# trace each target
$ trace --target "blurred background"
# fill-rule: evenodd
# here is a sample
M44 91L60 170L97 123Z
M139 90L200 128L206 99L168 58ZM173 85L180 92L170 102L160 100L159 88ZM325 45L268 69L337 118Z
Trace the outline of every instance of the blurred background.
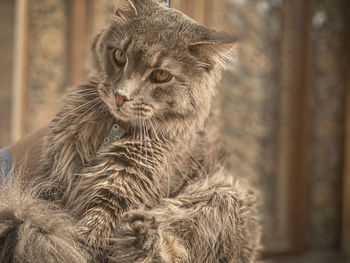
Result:
M216 29L237 34L240 38L235 61L230 63L219 89L215 108L219 115L223 137L231 152L229 167L236 176L246 181L260 192L263 231L261 260L268 262L347 262L346 256L350 251L350 0L171 0L171 6L182 11L199 22ZM115 4L113 0L0 0L0 117L0 146L4 146L49 123L59 106L65 89L69 86L85 82L89 72L89 46L94 35L108 23Z

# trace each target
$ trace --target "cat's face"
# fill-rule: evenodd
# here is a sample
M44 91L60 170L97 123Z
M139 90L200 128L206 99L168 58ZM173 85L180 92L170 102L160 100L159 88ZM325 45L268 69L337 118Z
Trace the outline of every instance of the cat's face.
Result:
M97 37L93 47L94 58L100 83L99 88L100 97L108 106L113 115L120 119L137 125L148 120L172 121L181 120L196 120L205 118L209 110L220 62L232 46L231 42L219 40L221 35L197 24L192 20L175 10L161 6L153 0L120 0L120 5L117 10L110 26Z

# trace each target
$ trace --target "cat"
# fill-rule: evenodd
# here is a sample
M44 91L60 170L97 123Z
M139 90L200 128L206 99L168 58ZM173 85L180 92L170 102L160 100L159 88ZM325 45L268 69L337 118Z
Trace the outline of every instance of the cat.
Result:
M245 188L239 185L223 167L224 157L219 141L208 118L215 89L225 62L235 45L236 39L200 25L177 10L165 7L153 0L120 0L109 27L97 35L92 46L94 73L89 84L78 86L68 91L64 104L52 122L45 140L39 165L27 182L10 183L0 190L0 262L167 262L171 263L254 262L259 242L259 228L254 195Z

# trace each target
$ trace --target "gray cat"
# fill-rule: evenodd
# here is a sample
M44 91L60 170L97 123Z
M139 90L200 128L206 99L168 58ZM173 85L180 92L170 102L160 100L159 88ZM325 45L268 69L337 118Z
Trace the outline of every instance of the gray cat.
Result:
M161 6L155 0L121 0L110 25L97 36L92 47L95 73L89 84L76 87L69 91L63 107L52 122L44 145L39 167L31 177L31 182L12 183L2 189L0 195L0 262L168 262L172 263L235 262L245 263L254 261L259 239L259 228L257 223L254 198L248 191L238 185L223 168L224 155L208 120L211 103L223 64L230 54L236 40L202 26L175 10Z

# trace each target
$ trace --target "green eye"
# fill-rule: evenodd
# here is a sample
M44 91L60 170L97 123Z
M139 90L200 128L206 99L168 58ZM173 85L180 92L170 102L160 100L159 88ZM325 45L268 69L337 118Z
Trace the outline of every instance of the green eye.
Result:
M169 82L172 78L173 77L170 72L166 71L167 70L157 70L153 71L151 76L151 80L156 83L164 83Z
M114 51L114 55L115 61L117 64L117 65L122 67L125 66L127 59L126 55L121 49L117 49Z

